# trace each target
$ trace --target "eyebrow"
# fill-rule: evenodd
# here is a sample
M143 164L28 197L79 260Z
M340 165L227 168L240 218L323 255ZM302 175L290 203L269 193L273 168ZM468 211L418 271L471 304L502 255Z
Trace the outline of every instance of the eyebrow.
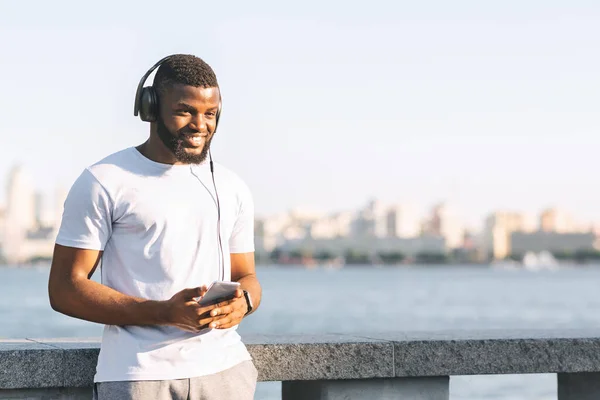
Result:
M197 111L198 110L194 107L188 104L183 102L180 102L176 104L176 108L181 109L179 108L193 111ZM218 110L218 106L217 106L207 109L207 111L216 111Z
M183 102L180 102L176 104L176 108L182 108L188 110L196 110L195 107L192 106L188 104Z

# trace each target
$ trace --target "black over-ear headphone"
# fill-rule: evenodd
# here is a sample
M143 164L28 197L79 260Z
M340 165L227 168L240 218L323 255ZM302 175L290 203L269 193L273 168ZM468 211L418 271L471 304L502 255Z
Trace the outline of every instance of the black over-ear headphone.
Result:
M155 88L151 86L144 87L143 86L149 75L163 63L174 55L169 55L160 60L145 73L139 83L136 92L134 108L134 116L138 116L138 112L142 121L150 122L154 122L157 120L158 110L158 95ZM221 112L221 93L219 93L219 106L215 118L216 120L214 133L217 129Z

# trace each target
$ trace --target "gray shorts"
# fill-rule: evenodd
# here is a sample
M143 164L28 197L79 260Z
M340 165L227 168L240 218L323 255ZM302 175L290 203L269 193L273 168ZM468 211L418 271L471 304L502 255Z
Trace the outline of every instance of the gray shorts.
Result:
M257 371L252 361L245 361L235 366L216 374L186 379L158 381L129 381L101 382L94 385L93 400L147 400L151 399L162 400L252 400L256 389Z

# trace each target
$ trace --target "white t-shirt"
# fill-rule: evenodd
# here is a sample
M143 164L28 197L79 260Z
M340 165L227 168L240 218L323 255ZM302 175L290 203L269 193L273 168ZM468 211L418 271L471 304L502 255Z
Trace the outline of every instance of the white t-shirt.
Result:
M103 284L127 295L153 300L167 300L180 290L204 285L220 279L220 252L217 237L217 209L212 179L208 161L198 165L170 165L153 162L132 147L113 154L84 170L72 187L66 200L60 229L56 241L60 245L85 249L103 250L101 278ZM140 380L168 380L208 375L222 371L251 358L235 329L208 329L196 334L168 326L118 326L106 325L104 331L94 382ZM251 192L239 177L215 162L214 171L221 212L221 232L225 280L231 280L230 253L254 252L254 213Z

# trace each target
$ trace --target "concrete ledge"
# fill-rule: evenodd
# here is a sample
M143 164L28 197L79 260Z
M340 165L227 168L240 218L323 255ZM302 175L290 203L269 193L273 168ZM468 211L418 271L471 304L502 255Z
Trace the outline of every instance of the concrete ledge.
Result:
M393 343L375 339L369 339L340 335L293 336L271 335L245 337L244 340L259 372L259 379L263 381L316 380L383 378L394 376L394 348Z
M566 330L562 331L492 331L450 332L423 332L364 335L368 338L388 341L394 343L395 377L415 377L459 375L554 373L571 373L600 371L600 330L592 331Z
M301 381L334 380L493 374L561 373L600 372L600 330L594 331L549 331L417 332L352 335L274 335L244 336L244 340L255 361L261 381ZM0 341L0 389L86 387L91 386L99 348L99 339L25 339Z

